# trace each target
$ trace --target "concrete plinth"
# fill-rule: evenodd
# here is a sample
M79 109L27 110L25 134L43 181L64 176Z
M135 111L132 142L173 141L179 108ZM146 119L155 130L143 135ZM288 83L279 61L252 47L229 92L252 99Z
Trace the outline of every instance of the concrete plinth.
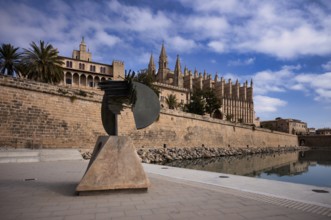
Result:
M77 194L86 194L86 192L93 192L110 190L137 189L147 189L150 183L145 173L135 149L130 138L118 136L99 136L94 149L91 160L83 177L76 189Z

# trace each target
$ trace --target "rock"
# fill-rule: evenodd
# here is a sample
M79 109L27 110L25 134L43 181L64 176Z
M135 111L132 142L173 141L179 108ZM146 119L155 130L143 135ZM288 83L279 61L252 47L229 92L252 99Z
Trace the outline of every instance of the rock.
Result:
M289 146L285 147L277 147L261 148L257 147L253 148L254 147L246 148L248 147L238 148L232 148L234 147L229 148L213 147L200 146L198 147L191 147L193 148L185 147L181 148L177 147L162 149L164 148L154 148L146 149L142 148L137 150L139 156L141 157L143 162L148 163L161 163L167 161L172 161L176 160L189 159L210 158L224 156L247 155L266 153L284 152L287 151L302 150L306 148Z

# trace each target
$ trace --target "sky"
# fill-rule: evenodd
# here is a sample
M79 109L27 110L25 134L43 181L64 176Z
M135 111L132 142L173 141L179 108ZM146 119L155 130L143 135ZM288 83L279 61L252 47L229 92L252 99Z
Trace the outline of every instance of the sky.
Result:
M29 48L31 42L45 41L58 48L60 55L71 57L72 50L77 49L83 36L91 53L93 61L111 64L114 59L124 61L125 69L137 71L147 68L151 53L157 63L163 41L168 55L169 68L173 70L175 66L176 56L179 55L182 67L201 72L205 71L213 76L217 75L233 81L238 79L240 83L253 79L254 87L254 100L256 115L261 120L272 120L277 117L298 119L308 123L308 127L322 128L331 126L331 0L325 0L223 0L138 0L96 0L92 1L84 0L0 0L0 43L8 43L21 48Z

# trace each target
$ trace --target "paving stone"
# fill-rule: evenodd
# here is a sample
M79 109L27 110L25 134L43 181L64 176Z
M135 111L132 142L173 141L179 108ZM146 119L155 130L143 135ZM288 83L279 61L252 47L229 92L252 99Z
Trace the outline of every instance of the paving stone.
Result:
M202 219L206 220L217 219L241 220L246 219L267 219L271 220L286 219L300 220L317 219L330 219L330 217L320 215L296 209L268 203L251 198L241 197L241 191L233 191L200 183L194 184L179 179L167 178L151 173L149 177L152 185L146 193L128 193L116 192L104 195L92 196L78 196L74 195L75 187L84 173L87 163L83 161L65 161L61 162L46 162L19 164L0 164L0 210L0 220L21 219L60 219L64 220L71 219L95 219L142 220L155 219L159 220L168 219ZM24 182L22 178L35 177L37 181Z

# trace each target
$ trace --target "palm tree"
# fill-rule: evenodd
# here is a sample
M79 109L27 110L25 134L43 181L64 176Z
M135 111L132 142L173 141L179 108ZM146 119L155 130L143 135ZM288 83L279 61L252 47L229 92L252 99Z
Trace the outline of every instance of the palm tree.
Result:
M17 51L19 48L17 47L16 49L13 45L9 44L2 44L0 48L0 70L1 74L14 76L17 74L19 74L19 69L18 71L21 55L22 54L17 52Z
M23 57L22 61L23 65L24 74L27 78L46 83L51 83L56 84L63 80L63 70L62 65L64 64L63 59L58 56L58 51L52 45L47 43L45 45L44 41L40 41L39 46L34 42L30 43L31 49L24 49Z
M171 94L166 97L166 102L170 110L171 109L176 109L178 104L177 101L177 99L175 95Z

